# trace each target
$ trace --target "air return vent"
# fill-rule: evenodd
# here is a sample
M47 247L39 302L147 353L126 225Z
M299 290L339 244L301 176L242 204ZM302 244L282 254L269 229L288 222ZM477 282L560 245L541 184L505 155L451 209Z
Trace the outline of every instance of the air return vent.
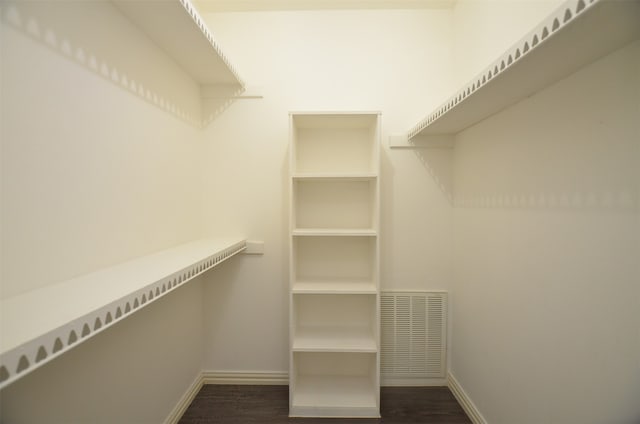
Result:
M414 292L382 291L381 297L381 376L383 385L411 384L420 385L429 385L428 379L445 378L447 297L447 292Z

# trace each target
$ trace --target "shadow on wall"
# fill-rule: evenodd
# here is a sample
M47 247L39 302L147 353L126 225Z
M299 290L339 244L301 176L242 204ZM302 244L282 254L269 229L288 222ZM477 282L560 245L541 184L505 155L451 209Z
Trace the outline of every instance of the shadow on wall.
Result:
M640 214L640 137L640 122L637 118L638 99L629 87L638 87L640 42L635 42L542 91L458 134L455 141L454 180L455 189L454 208L515 209L538 211L579 212L613 214Z
M508 170L510 164L502 165L498 161L492 166L500 168L486 169L475 179L477 183L454 188L453 171L456 150L455 147L412 147L413 152L422 163L435 183L452 206L458 208L567 210L601 211L627 213L640 213L640 193L636 193L630 183L613 190L610 185L604 186L584 178L561 171L541 170L539 175L522 176L517 169ZM555 181L553 185L548 184L549 176ZM501 174L502 178L495 179L496 174ZM549 191L550 186L555 187L556 191Z
M568 211L575 210L621 212L638 213L639 208L637 199L628 190L622 190L616 193L605 192L601 193L592 192L574 193L488 193L455 196L454 207L458 208L515 209L564 210Z
M455 196L454 191L452 173L453 149L450 147L443 146L441 147L419 147L413 148L414 153L429 173L434 182L440 190L448 202L452 205Z
M238 87L224 88L221 92L201 98L199 85L174 62L126 19L112 4L106 1L79 2L75 1L59 1L51 2L39 1L17 2L7 1L0 4L0 18L6 27L17 31L62 57L110 83L190 125L200 128L209 123L233 103L233 98L225 96L230 89L237 95Z
M633 178L625 180L626 184L619 184L617 189L600 181L596 182L584 177L559 170L541 169L538 176L535 171L523 174L508 164L502 166L498 160L493 164L493 168L485 168L475 179L475 183L462 185L454 187L453 166L456 159L456 146L452 148L443 147L413 148L414 152L450 204L456 208L552 210L575 210L629 213L640 214L640 195L632 186ZM554 187L556 191L550 191L548 187ZM553 184L548 183L551 177ZM526 146L521 146L524 152Z
M205 127L211 123L221 114L233 104L239 95L245 92L245 88L237 84L218 84L211 86L203 86L202 89L201 99L202 105L202 126Z

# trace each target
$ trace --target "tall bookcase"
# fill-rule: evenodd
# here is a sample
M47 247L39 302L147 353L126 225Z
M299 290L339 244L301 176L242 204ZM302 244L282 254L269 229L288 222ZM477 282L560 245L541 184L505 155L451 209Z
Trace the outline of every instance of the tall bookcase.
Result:
M290 415L296 417L379 417L379 367L380 363L379 340L379 153L380 125L379 112L335 113L291 113L290 118L290 171Z

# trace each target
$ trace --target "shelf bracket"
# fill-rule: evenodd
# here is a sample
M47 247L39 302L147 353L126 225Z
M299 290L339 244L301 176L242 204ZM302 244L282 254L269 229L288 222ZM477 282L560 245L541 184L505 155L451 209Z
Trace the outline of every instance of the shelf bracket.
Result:
M203 114L203 127L212 121L229 107L237 100L242 99L263 99L262 91L259 87L243 86L239 84L204 84L200 86L200 96Z
M243 253L247 255L263 255L264 253L264 241L248 240L247 240L246 244L246 248Z
M424 136L426 135L421 135L409 138L407 134L403 134L399 135L389 135L389 147L393 149L416 149L439 148L450 149L454 147L455 136L452 134L432 135Z
M201 85L201 100L218 100L241 99L263 99L262 89L261 87L253 86L240 86L236 84L211 84L209 85Z

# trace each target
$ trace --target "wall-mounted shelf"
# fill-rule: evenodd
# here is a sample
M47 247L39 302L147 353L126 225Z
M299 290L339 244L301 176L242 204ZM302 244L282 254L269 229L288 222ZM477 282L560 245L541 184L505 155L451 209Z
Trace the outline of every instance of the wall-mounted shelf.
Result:
M245 239L225 239L200 240L143 257L64 282L35 290L3 300L0 305L0 389L25 375L128 316L245 249Z
M112 0L119 10L154 41L158 46L168 54L189 74L201 85L234 84L245 86L234 68L223 53L194 6L189 0L138 1L126 0Z
M390 147L427 146L436 135L437 143L442 144L442 135L453 135L566 77L607 54L618 49L640 37L640 1L588 0L568 0L553 13L470 82L466 84L449 99L412 128L405 137L394 136L390 140Z
M152 40L180 66L200 87L201 125L205 126L225 110L237 99L257 99L262 98L261 90L253 87L247 88L235 69L223 52L190 0L162 0L158 1L136 0L111 0L114 4L126 17Z

